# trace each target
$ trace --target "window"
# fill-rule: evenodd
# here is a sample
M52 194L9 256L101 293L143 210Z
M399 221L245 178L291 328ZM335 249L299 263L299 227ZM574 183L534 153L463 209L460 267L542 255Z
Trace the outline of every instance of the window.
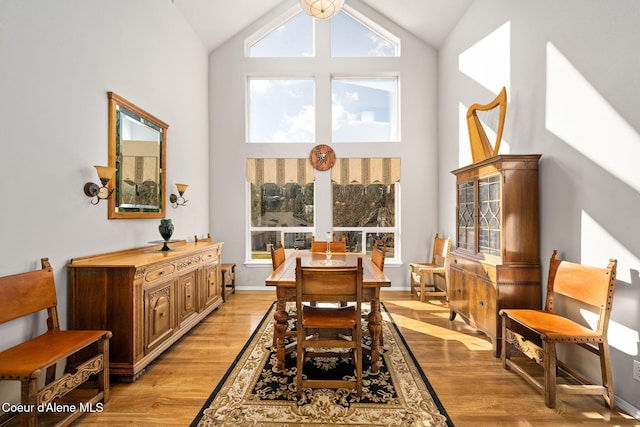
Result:
M335 240L346 240L349 252L366 252L370 253L376 241L382 241L387 247L387 258L397 258L395 251L395 244L398 227L397 215L400 165L400 159L365 159L339 159L332 170L333 192L333 224Z
M396 77L381 77L377 78L332 78L332 139L336 142L385 142L398 140L398 83Z
M249 92L249 142L313 142L315 137L314 81L310 79L277 79L249 78L248 82Z
M268 32L267 34L259 33L248 39L247 44L247 56L252 57L309 57L314 56L314 48L313 31L314 25L312 17L303 13L297 13L276 28Z
M331 18L331 51L333 57L374 57L399 56L400 44L397 38L378 26L374 30L372 22L368 25L363 22L365 18L355 19L355 11L350 14L343 11Z
M246 168L250 189L250 260L271 260L270 249L273 244L278 248L281 241L286 248L306 249L310 247L313 233L314 221L314 173L307 159L248 159Z
M396 64L400 67L400 39L345 4L340 13L328 20L315 20L302 12L297 4L280 17L245 40L246 72L246 143L247 161L246 260L253 264L270 264L270 248L283 245L287 251L310 248L313 235L324 241L324 231L332 231L334 239L346 240L349 251L370 252L376 240L384 242L388 248L387 260L399 261L400 217L400 158L368 158L369 143L400 141L400 73L392 70ZM306 155L315 141L331 144L340 155L330 174L318 173L317 179ZM340 143L360 143L343 151ZM275 158L257 158L265 153ZM373 57L384 58L378 61L370 61ZM347 151L355 158L346 158Z

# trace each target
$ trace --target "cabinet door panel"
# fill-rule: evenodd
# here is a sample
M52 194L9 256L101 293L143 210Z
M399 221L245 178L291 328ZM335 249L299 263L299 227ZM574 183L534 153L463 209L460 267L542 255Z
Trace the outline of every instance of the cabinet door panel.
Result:
M181 323L196 313L196 270L178 277L178 303L179 311L178 315Z
M467 282L467 278L468 274L461 270L451 267L449 272L450 276L450 287L448 297L450 306L455 311L465 315L469 312L469 290Z
M145 353L151 350L171 336L175 328L175 317L172 302L174 298L174 284L172 282L160 284L144 290L145 309L144 320L146 333L145 340Z
M496 337L497 330L496 327L496 302L497 298L495 284L480 277L476 277L473 289L473 296L472 298L473 304L471 308L472 315L478 327L491 337Z
M215 262L204 267L203 293L202 308L205 308L222 299L220 263Z

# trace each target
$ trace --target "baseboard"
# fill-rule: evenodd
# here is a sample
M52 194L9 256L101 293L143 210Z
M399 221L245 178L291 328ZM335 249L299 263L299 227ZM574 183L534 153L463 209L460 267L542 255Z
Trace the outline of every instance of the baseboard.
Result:
M616 406L634 418L638 420L640 420L640 410L629 403L620 398L616 396L615 398L615 402Z

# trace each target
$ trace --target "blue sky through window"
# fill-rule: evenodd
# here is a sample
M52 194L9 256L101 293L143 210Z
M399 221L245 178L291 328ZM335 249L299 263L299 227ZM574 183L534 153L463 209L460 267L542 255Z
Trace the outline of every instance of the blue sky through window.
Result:
M332 79L332 140L342 142L360 142L393 141L398 140L397 129L397 78L348 78Z
M249 57L309 57L314 56L313 35L313 18L303 13L299 13L294 16L250 46L249 51Z
M250 102L249 142L314 142L315 135L314 81L310 79L258 79L254 78L249 80Z
M398 45L388 39L378 32L371 29L344 12L341 12L331 18L331 52L333 57L379 57L398 56Z

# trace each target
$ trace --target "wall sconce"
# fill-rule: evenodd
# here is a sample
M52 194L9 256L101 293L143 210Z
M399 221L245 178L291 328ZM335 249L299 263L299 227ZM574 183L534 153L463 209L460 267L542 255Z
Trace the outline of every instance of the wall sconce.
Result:
M179 195L179 196L172 194L170 196L170 201L172 204L172 208L176 208L179 206L185 206L188 200L184 199L183 195L186 190L188 186L187 184L176 184L176 187L178 191Z
M84 193L89 197L95 197L96 199L91 201L91 204L95 205L99 203L101 200L110 198L114 190L107 187L109 181L113 176L115 172L115 167L98 166L96 165L95 167L100 180L103 186L100 186L91 182L87 182L84 186Z

